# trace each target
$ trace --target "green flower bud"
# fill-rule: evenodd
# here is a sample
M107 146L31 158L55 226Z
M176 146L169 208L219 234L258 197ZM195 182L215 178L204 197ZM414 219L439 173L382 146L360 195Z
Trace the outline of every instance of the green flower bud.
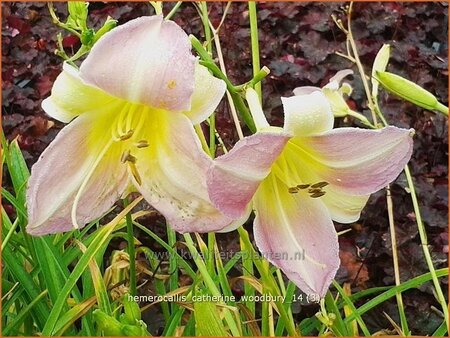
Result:
M103 25L95 34L94 39L94 43L98 41L102 36L117 26L117 20L115 20L110 17L109 16Z
M123 335L128 336L149 336L149 334L146 329L142 326L127 325L123 325L122 327L122 331Z
M80 40L83 45L89 46L93 44L94 40L94 31L91 29L87 29L82 32Z
M105 336L122 336L122 324L113 317L109 316L101 310L97 309L93 311L93 316L94 320L98 326L98 328L102 331Z
M448 108L439 102L435 96L426 90L414 83L400 76L387 72L376 72L375 77L385 89L398 96L420 107L430 110L437 110L448 116Z
M136 321L139 321L141 318L141 314L140 309L138 305L132 298L129 294L125 294L123 298L123 302L124 310L123 318L126 323L131 325L135 325Z
M389 61L390 55L390 45L388 44L384 44L377 54L372 69L372 96L376 98L378 94L378 90L379 84L375 77L376 77L376 72L383 72L385 71Z

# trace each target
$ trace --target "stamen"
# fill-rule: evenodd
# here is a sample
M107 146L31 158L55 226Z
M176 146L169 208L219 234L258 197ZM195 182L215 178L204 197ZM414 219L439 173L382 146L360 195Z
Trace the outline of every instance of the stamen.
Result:
M142 109L138 112L139 116L139 119L137 124L135 127L135 135L139 135L146 120L147 114L148 114L148 110L146 109Z
M306 189L311 185L309 184L301 184L296 186L298 187L296 188L302 189Z
M131 173L138 184L138 185L142 185L142 181L138 171L136 167L135 162L127 162L129 166Z
M137 106L135 103L134 105L132 105L127 115L126 123L126 127L125 130L131 130L132 122L133 119L138 107Z
M117 135L120 140L120 135L126 134L126 132L123 128L124 120L129 110L129 103L126 103L123 108L121 112L117 121L116 128L117 132L116 136Z
M134 131L135 130L132 129L128 130L128 132L124 134L119 136L119 139L122 141L126 140L132 137L134 133Z
M147 140L141 140L139 141L134 145L138 148L145 148L149 146L149 144Z
M311 194L311 196L309 197L314 198L318 198L326 194L327 193L322 191L320 192L319 192Z
M322 190L318 188L314 189L308 189L308 193L312 194L317 193L323 192L322 191Z
M320 182L319 182L315 184L311 185L311 188L323 188L328 185L329 185L329 183L324 181Z
M137 159L132 154L131 156L130 150L126 150L121 156L121 162L124 163L128 162L135 163L136 163Z
M77 222L77 210L79 201L84 190L92 175L100 162L103 158L105 154L109 149L112 144L113 140L109 140L109 141L106 145L102 150L99 155L96 159L79 188L75 197L71 212L71 217L73 225L75 229L79 229L80 227Z
M289 187L288 190L288 192L292 194L294 193L298 193L298 188L296 187Z

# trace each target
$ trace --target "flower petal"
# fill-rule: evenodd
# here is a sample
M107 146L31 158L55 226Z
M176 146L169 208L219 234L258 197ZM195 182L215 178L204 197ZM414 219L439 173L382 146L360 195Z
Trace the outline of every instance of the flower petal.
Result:
M135 155L137 159L136 166L137 172L140 177L141 185L134 176L134 183L147 201L165 217L170 225L177 231L182 233L189 232L200 232L219 231L232 223L233 219L226 217L213 206L209 199L206 184L206 173L212 161L203 151L189 119L184 114L173 114L169 112L160 111L153 118L154 129L148 129L148 137L150 146L142 149Z
M194 88L194 69L196 60L191 53L191 45L187 35L178 25L171 21L163 20L162 16L150 16L132 20L110 31L95 44L90 53L80 68L81 79L115 96L132 102L144 104L156 108L160 108L175 111L187 111L191 109L190 101Z
M194 92L192 96L192 103L191 110L184 114L189 117L193 124L198 124L205 120L212 114L220 102L225 92L226 88L225 82L211 75L207 68L197 63L195 69L195 83Z
M323 189L327 193L320 198L327 208L329 212L332 219L337 222L345 224L356 222L360 217L361 212L364 207L369 199L370 195L365 195L357 196L346 194L342 192L337 189L332 185L331 185Z
M375 192L384 187L398 176L411 157L413 144L412 136L415 131L390 126L379 130L370 130L355 128L339 128L322 135L302 138L293 138L290 142L297 145L301 154L302 161L309 161L320 178L334 186L340 191L352 195L366 195Z
M119 197L124 190L128 181L128 177L125 166L120 163L120 149L113 146L107 146L107 141L102 137L94 143L90 135L98 135L95 129L103 129L106 125L97 123L93 120L92 115L83 114L62 130L43 153L38 161L32 168L27 191L28 221L27 232L33 235L42 235L73 230L74 226L71 219L72 207L78 192L83 183L87 179L85 186L80 195L76 216L77 223L82 227L87 223L99 217L109 209ZM104 156L99 157L103 150Z
M227 215L234 218L241 217L245 212L248 204L252 198L260 183L269 173L272 165L283 149L290 136L280 131L278 132L260 132L245 138L237 143L230 152L216 159L208 173L208 190L210 198L214 205Z
M336 231L326 208L320 200L311 198L304 191L296 194L290 194L287 187L272 174L261 184L255 196L254 205L256 216L254 227L255 240L259 249L270 262L281 269L286 275L291 280L304 292L308 294L317 294L323 298L340 264L339 258L338 243Z
M331 130L333 127L334 119L328 99L324 95L321 91L314 91L306 95L299 95L286 98L281 97L284 109L285 119L284 129L288 132L296 136L306 136L325 132Z
M67 123L77 116L87 112L93 112L100 107L104 107L116 101L113 97L102 91L97 88L87 85L81 79L77 70L72 66L64 62L62 72L55 81L52 88L51 96L46 99L42 102L42 107L47 114L53 118L62 122Z
M321 91L321 88L312 86L301 86L303 87L298 87L293 90L294 95L298 96L299 95L307 95L317 91Z
M328 88L335 91L339 89L341 81L346 77L349 75L353 75L353 70L349 69L345 69L340 71L338 71L331 79L330 77L329 83L323 88Z

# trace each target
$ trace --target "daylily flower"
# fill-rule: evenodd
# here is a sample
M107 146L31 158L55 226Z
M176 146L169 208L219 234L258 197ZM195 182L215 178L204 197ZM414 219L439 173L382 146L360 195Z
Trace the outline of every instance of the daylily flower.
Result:
M332 220L342 223L350 223L357 220L370 195L394 180L411 157L413 130L390 127L378 130L370 130L355 128L345 128L333 129L334 118L329 101L321 90L313 90L308 93L282 99L285 116L284 128L269 127L254 90L248 89L247 100L258 129L257 133L238 142L230 152L216 159L208 174L208 188L211 199L216 206L228 216L238 218L243 214L247 206L252 203L255 212L254 231L255 241L263 256L280 269L304 292L324 296L339 266L338 238Z
M160 15L135 19L109 32L97 42L79 70L66 63L54 84L51 96L42 102L42 106L46 113L58 120L70 124L61 131L33 167L27 193L28 215L28 233L38 235L67 231L82 226L105 213L132 183L150 204L164 215L174 229L181 232L219 230L228 226L233 220L219 212L211 203L208 196L205 176L212 160L203 152L192 125L200 123L214 111L225 91L224 81L214 78L192 55L190 41L182 29L173 22L163 20Z

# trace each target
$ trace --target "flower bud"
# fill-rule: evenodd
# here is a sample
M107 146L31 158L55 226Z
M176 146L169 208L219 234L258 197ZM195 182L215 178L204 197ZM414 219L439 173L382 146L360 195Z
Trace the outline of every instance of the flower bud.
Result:
M97 42L102 36L117 26L117 20L115 20L110 17L109 16L103 25L95 34L93 43Z
M141 318L141 314L139 306L133 299L129 294L125 294L123 298L123 302L124 310L123 318L126 323L131 325L135 325L137 320L138 322Z
M389 61L390 55L390 45L388 44L384 44L377 54L373 64L372 71L372 96L376 98L378 94L378 88L379 84L376 78L376 72L383 72L385 71Z
M375 77L385 89L398 96L420 107L430 110L437 110L447 115L448 115L448 108L441 104L434 95L416 84L398 75L387 72L376 72Z
M122 324L117 320L113 317L108 315L101 310L97 309L92 312L94 313L93 314L94 320L98 326L98 328L102 331L105 336L122 336Z

